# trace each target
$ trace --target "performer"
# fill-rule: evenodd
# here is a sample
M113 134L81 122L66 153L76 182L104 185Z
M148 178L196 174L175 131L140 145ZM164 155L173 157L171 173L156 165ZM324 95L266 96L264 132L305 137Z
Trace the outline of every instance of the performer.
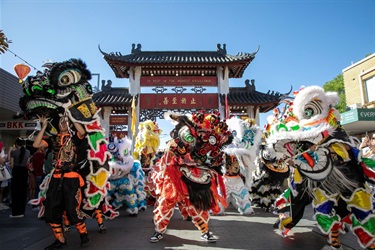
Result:
M294 101L290 103L286 113L270 126L270 135L267 141L272 144L279 158L288 162L289 166L294 167L294 173L289 186L294 200L291 204L301 204L298 209L304 209L305 205L309 203L309 199L299 195L303 193L310 195L314 211L314 217L317 221L319 229L327 236L328 244L322 249L342 249L338 234L345 231L345 224L349 225L362 248L375 249L375 241L374 234L375 222L373 198L372 190L366 181L374 182L375 172L361 161L360 154L358 149L359 143L347 134L340 124L340 115L334 107L339 100L337 93L326 92L319 86L309 86L301 89L296 95ZM293 217L286 217L281 219L280 226L285 228L291 223L296 224ZM290 202L287 195L285 201Z
M155 205L154 214L155 233L150 240L151 243L158 242L163 237L174 211L176 204L186 207L185 212L187 212L195 226L200 230L202 239L208 242L215 242L216 238L209 230L208 224L209 218L209 211L211 210L216 214L219 210L219 201L226 206L226 201L218 194L218 170L223 163L223 156L222 147L231 142L231 134L227 129L225 122L220 122L220 114L216 112L208 114L203 111L194 114L190 117L186 115L182 115L166 113L166 118L174 121L176 125L171 134L172 140L169 144L164 154L156 164L159 170L151 173L152 179L157 187L156 192L157 200Z
M54 149L57 155L55 169L52 174L47 193L46 193L44 217L46 222L50 224L56 239L56 242L44 249L56 249L66 245L66 242L62 225L62 221L63 211L65 211L69 221L75 225L81 237L81 246L86 245L89 241L86 227L83 216L77 213L81 205L82 199L81 189L84 185L84 180L77 172L77 164L76 160L80 144L86 132L80 123L73 123L77 132L69 131L70 123L68 117L62 117L59 122L59 135L56 140L59 141L59 147ZM42 128L34 140L33 146L36 148L44 147L48 147L42 139L44 133L47 127L48 120L43 116L38 118L42 124Z

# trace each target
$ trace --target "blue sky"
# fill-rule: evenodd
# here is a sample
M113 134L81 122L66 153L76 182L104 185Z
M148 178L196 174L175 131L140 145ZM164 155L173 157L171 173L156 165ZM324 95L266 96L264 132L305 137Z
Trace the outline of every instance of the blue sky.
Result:
M71 58L81 58L86 62L91 72L100 74L100 80L112 80L114 87L128 87L128 79L117 79L97 48L99 44L104 52L120 52L124 55L130 53L132 43L141 43L143 51L161 50L204 51L216 50L216 43L226 44L228 54L234 55L240 52L253 52L260 48L254 60L248 67L242 79L230 79L230 87L243 87L245 79L255 79L256 90L263 92L270 90L278 91L282 93L289 91L290 87L297 89L302 85L322 85L342 73L343 69L360 60L368 54L375 52L375 0L237 0L168 1L156 0L152 1L96 0L0 0L0 27L13 42L9 49L39 70L45 60L62 61ZM0 67L14 74L13 65L23 62L11 53L0 55ZM265 113L261 117L261 128L265 123ZM93 78L91 84L95 86L98 79Z

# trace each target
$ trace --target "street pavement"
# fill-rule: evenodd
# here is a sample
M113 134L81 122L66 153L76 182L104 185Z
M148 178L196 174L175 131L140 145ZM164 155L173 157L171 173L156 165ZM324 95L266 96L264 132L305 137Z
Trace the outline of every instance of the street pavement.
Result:
M200 233L191 222L184 220L176 209L164 238L156 243L150 243L149 240L154 231L152 220L152 206L144 212L140 212L137 217L131 217L120 209L120 216L113 220L106 220L107 234L100 234L95 220L89 218L86 222L90 239L90 244L82 248L79 247L80 240L78 233L74 227L66 235L68 245L65 249L89 249L102 250L133 249L195 249L199 250L206 249L228 249L269 250L273 249L280 250L295 250L299 249L308 250L320 250L326 243L326 239L319 231L315 223L312 219L312 210L310 206L306 208L304 217L294 229L289 233L289 237L283 238L273 225L276 220L276 215L254 207L255 215L247 216L240 215L231 205L223 216L212 216L209 223L210 229L219 240L215 243L208 243L200 240ZM50 228L44 221L37 218L37 212L31 210L31 206L27 205L25 217L21 218L9 218L10 209L0 211L0 250L16 250L20 249L31 250L43 249L54 241L54 237ZM341 236L344 250L355 249L361 249L351 232L349 233Z

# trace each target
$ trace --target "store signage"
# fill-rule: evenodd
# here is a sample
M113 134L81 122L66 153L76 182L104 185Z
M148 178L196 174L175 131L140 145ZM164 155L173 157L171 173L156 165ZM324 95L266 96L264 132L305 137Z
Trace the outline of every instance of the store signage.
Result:
M218 109L218 94L212 93L207 93L203 94L140 94L140 108L143 109Z
M198 77L192 77L184 76L178 77L180 76L164 77L144 76L140 78L140 84L142 87L155 86L216 86L218 85L218 81L216 76L211 77L204 77L206 76Z
M33 130L36 128L37 124L37 122L33 121L0 121L0 130Z
M353 109L345 112L341 114L342 120L342 124L346 124L359 121L375 121L375 109L371 108L373 109Z

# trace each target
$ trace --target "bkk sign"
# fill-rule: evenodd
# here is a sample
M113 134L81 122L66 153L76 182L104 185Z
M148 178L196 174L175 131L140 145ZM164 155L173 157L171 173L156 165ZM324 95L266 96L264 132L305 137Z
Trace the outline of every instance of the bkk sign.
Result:
M37 122L33 121L0 121L0 130L33 130L36 128L37 124Z
M181 77L177 76L159 77L149 76L151 77L145 76L144 76L140 78L140 84L142 87L155 86L217 86L218 82L217 78L216 76L210 77L191 77L185 76Z
M217 109L219 105L218 100L218 94L212 93L206 93L202 94L140 94L140 108L143 109Z

